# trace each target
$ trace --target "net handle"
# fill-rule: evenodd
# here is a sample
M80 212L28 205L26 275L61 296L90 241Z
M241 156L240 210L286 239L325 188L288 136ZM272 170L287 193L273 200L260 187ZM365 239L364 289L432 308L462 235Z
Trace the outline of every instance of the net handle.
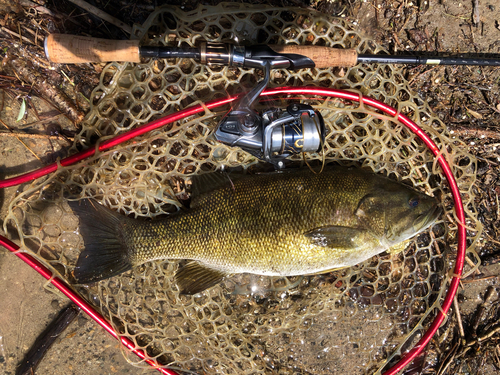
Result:
M178 373L168 369L158 367L155 362L147 358L142 350L137 348L133 342L126 337L120 337L109 322L93 307L85 300L64 281L58 277L44 265L30 254L20 251L20 247L6 238L0 235L0 246L4 247L13 253L38 272L60 291L79 307L116 339L120 341L122 345L133 352L151 366L156 368L166 375L178 375Z
M405 354L401 358L396 364L386 371L382 375L395 375L400 371L422 352L440 326L450 308L459 286L460 277L463 271L466 249L466 233L464 208L457 183L453 175L451 168L445 158L429 135L422 130L416 123L392 107L375 99L350 91L326 88L309 87L288 87L269 89L264 91L260 96L299 95L309 95L325 97L334 97L357 102L381 110L403 124L423 141L426 146L432 151L448 181L454 201L454 206L458 224L458 243L454 274L444 301L441 307L442 313L437 315L429 328L415 346ZM52 272L37 260L27 253L19 252L19 247L4 237L0 236L0 244L17 255L46 278L51 279L52 283L114 337L148 363L165 374L177 375L171 370L159 368L151 360L145 359L145 354L140 349L136 349L134 345L129 339L121 337L115 332L110 323L63 281L57 277L52 277ZM191 107L131 130L101 143L98 148L99 151L104 151L145 133L186 117L219 107L228 104L237 99L237 97L227 97ZM39 169L13 178L0 181L0 188L17 185L44 176L57 170L59 164L55 163ZM95 154L96 148L90 148L81 152L61 160L59 165L66 166L76 163Z

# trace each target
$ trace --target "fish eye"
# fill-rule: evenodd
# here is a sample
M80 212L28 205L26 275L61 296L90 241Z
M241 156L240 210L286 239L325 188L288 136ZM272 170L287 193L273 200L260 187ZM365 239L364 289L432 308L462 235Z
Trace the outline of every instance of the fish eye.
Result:
M409 201L409 203L410 207L414 208L418 206L420 202L420 199L417 197L413 198L412 197Z

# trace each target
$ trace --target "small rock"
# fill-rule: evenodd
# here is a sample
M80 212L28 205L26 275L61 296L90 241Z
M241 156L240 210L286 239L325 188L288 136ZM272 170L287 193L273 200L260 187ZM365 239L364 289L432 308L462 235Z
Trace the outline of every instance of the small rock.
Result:
M418 45L423 44L425 44L428 40L426 33L424 31L417 29L410 29L409 31L408 29L409 38L411 41Z

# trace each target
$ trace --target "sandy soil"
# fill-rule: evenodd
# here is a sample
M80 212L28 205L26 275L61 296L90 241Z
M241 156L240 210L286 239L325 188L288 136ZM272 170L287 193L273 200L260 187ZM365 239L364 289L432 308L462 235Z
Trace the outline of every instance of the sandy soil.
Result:
M500 53L499 37L500 6L494 0L479 0L478 24L474 25L473 1L430 1L428 10L424 12L427 2L421 1L420 9L414 1L380 1L314 2L309 6L331 14L342 13L356 21L364 32L386 46L391 52L404 50ZM494 216L490 203L498 198L498 164L500 158L485 146L500 141L500 135L495 139L500 113L498 90L499 68L435 68L408 68L408 75L413 78L413 89L429 102L435 111L468 142L471 152L477 155L483 168L478 187L478 205L483 204L485 208L481 213L486 229L486 234L493 239L497 239L498 215ZM40 333L67 303L67 299L45 286L45 280L16 257L1 248L0 260L0 373L7 375L15 373L15 368ZM121 355L117 342L82 314L69 327L43 360L37 374L70 374L157 373L150 370L141 370L130 366ZM64 149L69 144L63 139L56 140L23 138L26 146L14 137L0 133L0 177L14 175L41 165L54 153ZM475 276L486 280L464 284L461 292L461 312L464 318L470 318L481 303L487 286L498 286L500 271L496 265L480 268L481 274ZM21 105L19 100L0 91L3 105L0 114L0 119L15 131L35 120L32 114L20 121L16 121ZM97 1L96 6L107 6L106 11L129 23L142 21L153 3L145 1L132 12L124 14L119 11L120 5ZM9 1L0 1L0 16L35 11L29 7L21 8ZM7 204L16 192L16 187L0 191L0 219L4 217ZM68 2L56 2L36 1L50 9L56 9L69 14L73 8ZM32 100L39 114L49 113L54 110L42 101ZM490 358L484 361L479 373L497 373ZM482 254L488 257L498 251L498 245L490 240ZM101 33L110 37L120 33L115 27L103 27ZM298 0L288 3L274 2L284 6L310 5ZM195 5L194 1L173 2L189 8ZM61 120L61 127L71 129L71 122ZM84 12L78 23L88 25L86 17ZM483 130L493 131L481 139ZM439 77L445 77L441 84L434 84ZM37 130L47 133L46 126ZM91 86L92 76L87 84ZM68 28L77 27L72 23Z

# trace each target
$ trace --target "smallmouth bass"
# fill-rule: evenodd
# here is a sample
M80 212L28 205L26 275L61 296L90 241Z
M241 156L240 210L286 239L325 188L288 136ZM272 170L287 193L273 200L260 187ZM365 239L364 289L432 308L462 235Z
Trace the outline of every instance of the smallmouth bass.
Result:
M442 211L435 199L398 182L362 169L330 166L318 175L304 169L299 171L233 177L217 173L204 174L193 178L191 207L163 219L148 221L128 218L87 199L68 203L80 220L80 230L85 247L78 260L74 272L76 281L83 284L109 278L148 261L159 259L186 259L191 261L176 272L175 279L181 293L195 294L218 283L229 274L242 273L277 276L310 275L352 266L387 250L396 252L402 250L407 240L428 228L438 219Z

